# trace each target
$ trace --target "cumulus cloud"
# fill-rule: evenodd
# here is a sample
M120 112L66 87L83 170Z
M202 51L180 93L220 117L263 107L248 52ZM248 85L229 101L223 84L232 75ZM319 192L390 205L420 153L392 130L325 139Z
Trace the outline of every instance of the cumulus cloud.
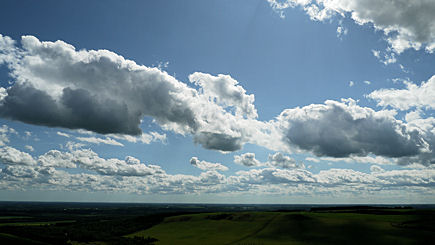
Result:
M265 162L261 162L255 158L255 153L245 153L241 155L235 155L234 158L234 162L237 164L243 165L249 167L258 167L281 168L287 169L298 168L305 168L304 164L298 164L295 159L280 152L277 152L273 154L269 154L268 159L269 160Z
M141 66L116 54L106 50L89 51L83 50L78 51L72 46L61 41L51 42L42 42L32 36L23 36L21 42L23 48L16 51L21 56L16 60L12 59L7 61L15 82L13 86L7 89L7 96L3 98L0 113L2 117L8 118L34 124L49 126L57 126L76 129L81 128L100 133L118 133L136 135L141 133L139 126L141 118L146 115L151 116L163 124L172 122L187 130L196 128L195 116L188 104L185 97L193 97L196 92L172 77L156 68Z
M235 114L241 116L245 116L249 118L256 118L258 115L255 107L253 103L255 99L254 100L254 95L247 95L245 90L242 86L238 85L237 86L238 82L230 76L221 74L217 76L211 76L213 75L197 72L189 75L189 81L195 84L200 86L203 90L203 95L209 98L208 99L224 105L226 107L235 107Z
M433 76L426 81L421 83L420 86L416 84L409 81L402 81L407 88L401 89L382 89L374 91L366 96L378 102L378 106L384 106L382 107L390 106L395 109L404 110L408 110L412 108L431 109L435 109L435 76Z
M9 127L6 125L2 125L0 128L0 147L6 145L9 141L9 134L16 133L16 132L13 128Z
M48 167L69 168L76 168L76 164L74 162L73 156L71 153L67 152L63 152L56 150L51 150L46 153L38 157L38 163L43 167Z
M247 171L241 171L237 172L237 176L232 177L242 184L258 185L277 184L300 184L315 183L316 180L312 173L308 171L300 169L294 169L290 170L286 169L266 168L260 169L254 169Z
M82 168L95 171L103 175L135 176L144 176L151 175L164 172L159 166L155 165L146 165L141 163L140 160L130 156L128 156L123 160L118 159L114 158L106 159L99 157L98 154L89 149L81 149L75 151L71 153L73 157L73 162L77 164Z
M234 158L234 162L237 164L243 165L249 167L253 167L262 166L263 164L255 158L255 153L245 153L241 155L235 155Z
M70 152L64 152L57 150L51 150L42 155L40 155L36 161L28 154L9 147L9 149L0 148L0 161L5 164L14 165L37 165L45 169L53 167L56 168L75 168L79 167L83 169L94 171L102 175L125 176L145 176L164 173L160 166L150 164L148 165L141 163L140 160L131 156L127 156L124 160L113 158L106 159L102 158L96 153L89 149L75 149Z
M36 165L36 162L31 155L25 152L22 152L12 147L6 146L2 146L4 147L0 147L0 163L2 163L8 165Z
M433 117L422 118L419 111L415 111L417 112L412 112L408 113L405 117L410 128L412 128L419 131L422 136L427 144L427 150L416 156L410 156L402 158L397 160L397 163L402 165L417 164L422 164L426 166L433 164L435 164L435 118Z
M318 183L322 185L328 186L347 185L369 184L368 185L376 184L380 185L385 184L377 180L375 176L365 173L357 171L350 169L331 169L327 170L322 170L315 176Z
M202 73L194 73L188 78L198 89L191 88L159 69L143 66L107 50L76 50L73 46L62 41L50 42L43 42L32 36L22 36L20 47L12 42L13 48L6 46L0 48L0 53L6 57L3 61L7 63L14 83L11 87L1 89L0 117L16 120L31 124L74 129L82 129L98 133L116 135L130 141L149 142L155 140L164 140L165 136L156 133L144 134L139 127L143 117L149 116L165 130L171 130L177 133L194 135L195 142L209 149L228 151L238 150L251 136L249 130L244 130L242 126L255 121L257 114L254 104L254 96L246 93L236 80L227 75L214 76ZM138 140L120 135L140 136ZM3 43L11 39L1 36ZM6 56L9 52L15 54ZM60 136L67 136L61 132Z
M19 179L24 180L23 178L27 178L34 179L39 175L38 169L27 166L14 165L10 165L3 168L1 174L6 177L14 177Z
M351 155L364 156L371 154L388 157L400 157L417 155L426 150L427 146L417 130L410 129L402 122L394 118L394 112L388 111L375 111L369 108L357 106L355 100L349 99L341 102L333 101L326 101L325 104L315 104L304 107L284 110L278 118L281 123L285 142L300 149L313 152L316 156L346 157Z
M376 30L380 30L384 32L387 41L393 51L399 54L405 50L411 48L417 50L423 48L432 53L435 49L435 18L433 18L433 12L435 12L435 2L431 0L416 0L412 1L402 0L387 1L367 0L287 0L283 1L275 0L268 0L272 8L284 16L284 10L288 8L302 7L312 20L322 21L330 19L334 16L350 16L358 25L372 24Z
M278 152L276 153L268 156L268 162L271 166L278 167L287 169L294 168L304 168L304 165L302 164L298 164L295 159L292 158L281 153L282 152Z
M196 157L192 157L190 160L190 164L202 170L211 171L209 170L222 171L227 171L228 169L227 167L219 163L212 163L205 161L201 161Z
M8 36L4 36L0 33L0 51L1 49L0 56L0 64L5 63L16 60L15 45L15 41L9 37ZM2 100L2 95L4 95L5 90L0 89L0 104Z

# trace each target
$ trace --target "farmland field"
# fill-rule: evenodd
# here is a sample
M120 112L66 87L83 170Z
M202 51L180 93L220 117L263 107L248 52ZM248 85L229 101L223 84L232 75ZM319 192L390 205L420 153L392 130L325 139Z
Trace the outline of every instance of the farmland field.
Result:
M320 212L263 212L231 213L212 213L176 216L167 218L161 223L149 229L130 234L129 237L139 236L152 237L159 239L156 244L289 244L407 244L425 243L423 242L435 239L433 227L434 220L405 214L361 214L349 212L350 213ZM413 228L405 226L412 223Z
M427 244L435 240L435 210L433 205L416 205L408 207L384 206L339 206L317 205L262 205L202 204L128 204L106 203L24 203L0 202L0 244L72 244L77 245L92 244L107 245L134 244L154 244L158 245L173 244L222 244L245 245L276 244Z

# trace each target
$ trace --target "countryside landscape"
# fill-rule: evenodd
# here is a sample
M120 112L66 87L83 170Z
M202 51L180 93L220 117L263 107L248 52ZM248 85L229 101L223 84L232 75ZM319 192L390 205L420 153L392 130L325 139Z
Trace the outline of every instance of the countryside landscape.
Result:
M91 0L0 0L0 245L137 245L316 245L435 244L435 0Z
M139 244L289 244L427 244L435 238L435 207L431 205L396 206L392 205L362 206L330 205L243 205L181 204L141 204L99 203L35 203L23 202L19 203L4 202L0 204L0 244Z

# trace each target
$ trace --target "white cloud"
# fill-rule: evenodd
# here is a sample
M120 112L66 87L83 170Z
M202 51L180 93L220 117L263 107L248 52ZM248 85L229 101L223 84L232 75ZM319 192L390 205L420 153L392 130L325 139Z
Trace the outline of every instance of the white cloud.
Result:
M59 132L58 130L57 135L69 138L71 136L68 134L63 132Z
M2 125L2 127L0 127L0 132L1 134L5 134L16 133L15 129L12 128L7 126L8 125Z
M76 164L74 163L74 159L72 154L68 152L61 152L57 150L51 150L46 153L38 157L38 163L43 167L49 167L70 168L76 168Z
M2 134L0 134L0 147L5 145L9 140L7 136L8 135Z
M30 145L25 145L25 148L30 151L33 152L34 150L34 148Z
M305 160L307 161L319 163L321 160L319 158L311 157L306 157Z
M341 26L338 26L336 30L337 36L337 37L341 39L344 36L348 34L348 29L340 25Z
M149 144L152 142L160 141L161 142L165 142L166 140L166 134L161 134L157 132L151 132L147 133L143 133L139 136L135 136L118 134L111 134L108 136L121 140L123 140L133 143L141 142L139 143Z
M227 171L228 169L229 168L219 163L212 163L204 161L200 161L197 157L192 157L190 160L190 164L202 170L211 171L209 170L222 171Z
M25 166L17 165L10 165L3 168L1 174L4 176L17 178L15 179L23 181L27 178L34 179L39 175L38 170L38 169L24 165Z
M372 54L382 63L385 65L396 63L397 59L396 60L396 55L395 53L390 50L392 49L387 49L387 51L386 52L382 52L378 50L372 50Z
M371 83L370 81L366 80L363 82L368 85L372 84Z
M69 141L67 143L66 141L65 147L67 149L70 151L72 151L80 149L85 146L85 144L77 142ZM65 146L61 145L61 149L63 149L64 147Z
M165 172L159 166L155 165L147 165L143 164L137 159L128 155L125 160L115 159L117 158L104 159L98 156L98 154L89 149L83 149L81 150L77 150L72 152L73 162L77 164L82 168L95 171L100 174L105 175L133 176L144 176L156 174Z
M253 153L245 153L241 155L235 155L234 157L234 161L235 163L249 167L258 167L281 168L287 169L298 168L305 168L304 163L298 164L296 160L280 152L277 152L273 154L269 154L268 159L269 160L265 162L261 162L255 158L255 154Z
M237 164L243 165L249 167L253 167L262 166L263 164L255 158L255 153L245 153L241 155L235 155L234 158L234 162Z
M424 170L397 170L387 171L375 172L374 175L380 182L385 181L384 183L387 185L406 186L427 186L433 188L435 180L435 169L426 169Z
M0 104L2 104L3 99L7 96L7 92L5 88L1 87L0 88Z
M106 138L95 137L93 132L81 130L78 130L79 133L87 135L86 137L80 136L74 137L79 141L91 143L96 144L103 144L119 146L125 146L120 142L119 142L114 139L122 140L133 143L140 143L149 144L156 141L165 142L166 140L166 134L161 134L157 132L142 133L138 136L135 136L123 134L108 134ZM57 135L69 138L73 136L69 134L57 131Z
M435 169L423 168L416 170L399 170L387 171L375 165L371 166L371 173L365 173L349 169L335 169L323 170L316 174L304 169L296 168L288 169L270 168L252 169L248 171L240 171L232 175L226 176L215 170L226 170L224 165L200 161L195 157L190 160L195 165L205 171L197 175L167 174L161 167L154 165L144 165L139 159L129 156L124 159L103 159L96 153L88 149L69 152L64 152L52 150L38 157L38 165L19 165L15 164L7 165L0 171L0 189L18 190L33 190L90 191L98 191L149 194L167 194L180 193L189 194L212 193L219 194L230 193L234 195L240 194L296 196L305 195L327 196L348 194L356 198L365 195L395 195L397 190L403 194L408 195L417 192L424 196L433 194L433 187L435 183ZM72 168L76 166L96 173L88 173L66 172L57 168Z
M9 127L6 125L2 125L0 128L0 147L6 145L9 141L9 134L16 133L16 132L13 128Z
M295 159L292 158L281 153L282 152L278 152L272 155L269 155L268 160L269 165L273 166L274 167L278 167L287 169L296 168L305 168L303 164L298 164Z
M412 108L431 109L435 109L435 76L433 76L426 81L427 82L422 82L420 86L411 82L407 81L403 81L406 87L405 89L382 89L374 91L366 96L378 102L378 106L390 106L396 109L403 110L408 110Z
M2 146L4 147L0 147L0 163L2 163L8 165L36 165L36 162L30 154L23 152L20 151L12 147L6 146Z
M254 100L254 95L247 95L245 90L242 86L238 85L238 82L228 75L224 75L212 76L213 75L197 72L189 75L189 81L201 87L203 91L203 96L207 97L208 100L215 101L219 104L221 104L225 107L235 107L235 114L242 117L245 116L249 118L254 118L258 117L257 112L253 103L255 99Z
M409 165L422 164L426 166L433 165L435 162L435 118L433 117L422 118L418 111L413 113L408 113L405 117L408 123L408 126L413 129L418 131L421 136L422 134L422 141L426 146L426 150L420 154L416 156L411 156L399 159L397 159L397 163L404 165Z
M278 184L301 183L299 184L308 183L315 183L316 180L311 172L305 170L299 169L294 169L290 170L286 169L266 168L261 169L252 169L248 171L239 171L236 176L232 177L237 180L237 182L241 184L258 185Z
M288 0L284 1L272 0L268 0L272 8L279 12L283 17L283 10L298 6L302 7L312 20L322 21L337 16L342 16L349 15L358 25L373 24L375 29L383 31L386 39L393 51L399 54L405 50L410 48L418 50L423 47L430 53L434 51L435 47L435 18L433 18L433 12L435 12L435 2L432 0L416 0L412 1L404 0L383 1L373 0Z
M7 36L2 36L4 35L0 34L0 65L3 63L13 61L11 62L16 62L15 44L14 40ZM0 89L0 105L2 100L2 95L4 95L4 90Z
M370 168L371 173L372 172L376 172L376 173L380 172L384 172L385 170L380 167L376 165L372 165Z

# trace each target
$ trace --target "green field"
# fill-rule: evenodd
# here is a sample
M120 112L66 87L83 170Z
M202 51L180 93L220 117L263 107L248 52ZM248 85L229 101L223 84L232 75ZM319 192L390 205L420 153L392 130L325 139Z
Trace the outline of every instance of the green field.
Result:
M206 213L168 217L161 223L148 229L128 235L128 237L140 236L145 237L153 237L159 239L157 245L172 244L244 244L248 245L265 244L424 244L435 239L433 228L434 222L433 217L418 216L411 214L373 214L318 212L246 212L244 213Z

